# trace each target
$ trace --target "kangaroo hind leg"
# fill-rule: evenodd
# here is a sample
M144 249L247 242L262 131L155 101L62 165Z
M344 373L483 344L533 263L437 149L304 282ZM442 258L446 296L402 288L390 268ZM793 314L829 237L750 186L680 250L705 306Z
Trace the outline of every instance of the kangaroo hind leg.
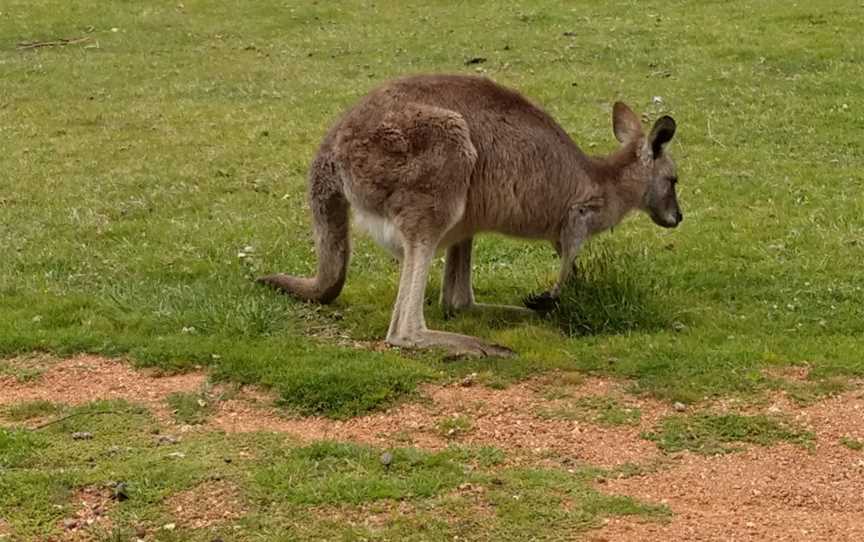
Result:
M472 279L472 262L473 238L469 238L449 247L447 251L443 276L441 295L441 303L445 317L450 318L458 312L476 309L497 310L524 315L533 315L534 311L518 306L488 304L476 302L473 290Z

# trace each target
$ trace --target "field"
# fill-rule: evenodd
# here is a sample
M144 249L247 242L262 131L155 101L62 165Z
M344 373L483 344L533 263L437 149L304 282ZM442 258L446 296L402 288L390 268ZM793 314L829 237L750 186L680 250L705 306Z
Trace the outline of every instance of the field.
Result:
M6 0L0 11L0 539L19 540L613 540L715 537L850 540L863 536L862 439L864 193L864 14L858 1L782 4L764 1L534 2L77 2ZM589 245L558 312L541 318L481 312L445 319L436 304L443 262L437 260L427 294L429 326L483 337L518 351L516 359L447 360L440 353L396 351L383 345L399 269L386 253L357 231L347 286L334 306L303 305L253 284L253 277L270 272L311 273L315 263L304 179L316 146L336 115L382 80L417 72L481 73L522 91L550 112L589 154L612 151L611 103L623 99L650 121L666 113L677 119L678 131L670 149L679 166L679 196L686 219L678 229L664 231L637 215ZM475 243L475 287L479 301L514 304L552 283L558 267L552 246L489 235ZM725 475L714 490L695 481Z

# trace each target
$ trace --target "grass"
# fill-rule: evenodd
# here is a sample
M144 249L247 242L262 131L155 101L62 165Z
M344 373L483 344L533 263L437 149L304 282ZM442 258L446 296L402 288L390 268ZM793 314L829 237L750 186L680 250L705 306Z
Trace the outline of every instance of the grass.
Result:
M41 375L41 371L37 368L22 366L21 364L15 363L9 360L0 360L0 376L8 376L20 383L31 381L37 378Z
M609 244L590 245L574 265L574 273L562 289L560 301L552 316L567 336L605 335L638 332L656 332L672 329L683 329L684 324L677 320L669 320L676 317L676 313L669 311L662 301L663 289L650 274L633 273L634 269L645 267L648 256L631 250L616 253ZM687 316L682 313L677 317L683 319Z
M859 4L851 0L783 7L754 2L496 3L461 4L408 2L318 4L259 1L239 12L232 2L154 2L138 7L123 3L8 0L0 17L0 147L0 246L0 356L42 350L64 355L82 351L123 356L171 371L207 364L221 380L268 385L280 393L286 406L301 412L346 417L380 408L410 395L419 382L482 373L495 386L553 368L598 372L634 379L640 390L672 401L758 391L770 385L760 371L767 365L808 363L815 378L864 374L860 345L864 314L860 269L862 198L861 105L857 98L864 51L854 45L863 20ZM336 115L374 85L396 75L426 71L485 73L543 103L586 151L600 153L613 149L608 105L621 98L652 118L671 113L680 127L671 151L678 158L685 223L677 231L661 231L640 216L590 244L558 314L525 322L496 314L466 315L446 322L436 306L429 309L430 326L482 336L519 350L518 360L445 363L430 354L404 355L352 346L384 335L398 278L389 256L358 235L346 290L335 306L323 308L297 303L251 284L250 277L265 271L311 272L315 260L305 200L305 173L317 144ZM550 284L557 264L548 245L487 236L477 242L476 287L480 300L512 303ZM16 50L17 43L82 36L90 41L62 47ZM435 272L427 295L434 301L440 284ZM466 58L487 57L483 64L466 66Z
M727 453L737 450L735 443L748 443L766 446L782 441L805 445L811 442L815 436L810 433L782 420L763 415L753 415L698 413L700 414L671 416L662 420L656 432L644 436L653 441L666 452L676 452L686 450L706 455Z
M833 396L847 390L849 386L845 379L836 377L830 377L815 381L806 381L802 382L794 381L785 381L780 383L779 387L787 392L788 396L794 400L798 405L808 405L823 399L828 396Z
M168 403L171 408L175 418L178 422L191 425L204 423L208 418L212 410L212 399L204 393L188 393L178 392L170 394L167 399Z
M48 416L58 414L64 411L65 407L64 405L44 400L36 400L20 403L16 403L9 406L2 410L2 416L10 421L25 421Z
M851 450L858 451L864 450L864 443L860 440L849 437L840 437L840 443Z
M576 399L557 406L543 409L538 412L538 416L545 419L566 420L579 420L608 426L629 425L637 425L641 418L641 411L637 408L624 405L612 397L600 396L593 396Z
M143 530L148 540L211 541L219 537L240 542L256 540L453 540L455 536L475 540L522 540L528 532L544 533L540 539L556 540L598 525L605 516L634 515L663 519L668 511L624 497L603 495L591 488L594 470L526 469L506 466L504 453L494 447L453 447L433 453L407 448L391 449L392 459L386 466L380 459L382 449L328 440L302 445L277 434L249 433L227 435L210 431L188 432L181 441L166 446L156 436L166 430L148 412L126 402L93 402L69 410L78 415L35 432L0 427L0 511L16 540L43 540L59 536L63 519L74 515L80 505L73 497L81 488L110 488L122 481L128 500L105 502L109 522L97 535L103 540L126 540ZM173 495L190 491L203 493L215 482L232 486L248 512L240 518L195 530L170 503ZM71 432L90 431L92 440L73 440ZM408 507L412 514L387 513L399 507ZM107 410L115 412L111 417L92 415ZM373 523L365 521L371 513L380 518ZM214 506L202 497L201 506ZM173 522L174 531L162 528Z
M439 422L437 426L437 430L443 437L455 439L471 431L473 424L469 417L462 415L456 415L444 419Z

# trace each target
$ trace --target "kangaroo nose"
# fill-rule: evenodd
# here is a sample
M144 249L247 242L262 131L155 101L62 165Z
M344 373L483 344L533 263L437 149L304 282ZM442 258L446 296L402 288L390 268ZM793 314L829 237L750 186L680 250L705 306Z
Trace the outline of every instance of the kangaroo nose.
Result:
M676 213L676 222L680 224L683 220L683 214L679 211L677 212Z

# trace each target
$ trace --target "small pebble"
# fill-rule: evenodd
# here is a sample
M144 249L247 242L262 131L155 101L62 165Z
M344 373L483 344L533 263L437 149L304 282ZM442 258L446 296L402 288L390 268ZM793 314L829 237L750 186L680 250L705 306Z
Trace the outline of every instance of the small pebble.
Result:
M73 432L72 435L73 440L89 440L93 438L93 434L90 432Z
M472 386L476 383L477 377L477 373L472 373L463 378L460 384L464 387L468 387Z
M158 436L157 441L157 445L170 445L177 444L180 440L172 435L167 434Z
M77 527L78 523L76 519L68 518L63 520L63 525L65 529L70 530L71 530Z
M679 402L675 402L673 405L673 409L678 412L682 412L686 411L687 407L684 403Z
M393 456L392 453L386 451L380 455L380 462L386 467L390 466L393 460Z

